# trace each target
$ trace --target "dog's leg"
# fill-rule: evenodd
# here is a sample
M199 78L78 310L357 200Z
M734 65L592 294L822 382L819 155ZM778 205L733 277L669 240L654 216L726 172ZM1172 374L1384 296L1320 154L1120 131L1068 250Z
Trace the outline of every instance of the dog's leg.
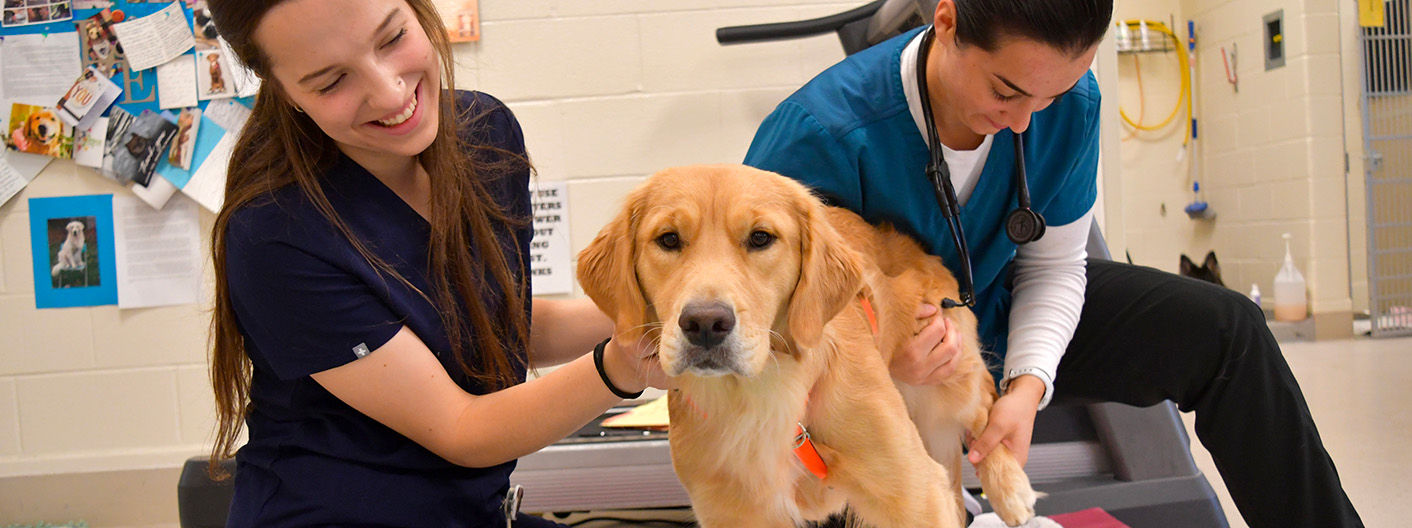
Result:
M688 489L693 507L693 514L700 528L792 528L796 526L795 520L785 509L783 504L766 504L767 498L745 492L745 487L727 477L718 474L713 478L702 479L695 482Z
M882 528L932 528L961 527L963 516L957 511L958 503L946 494L948 479L945 469L925 455L924 450L915 437L911 438L910 447L896 441L890 446L885 445L884 435L876 435L880 443L875 443L867 457L859 458L856 450L852 458L840 458L830 447L819 446L821 456L839 463L830 462L830 477L824 484L842 489L848 497L848 504L857 518L867 525Z
M999 444L978 464L977 470L983 488L992 506L1001 519L1009 526L1020 526L1035 516L1034 507L1037 497L1022 467L1011 451L1003 444ZM985 380L977 380L976 384L983 384L981 403L966 409L968 427L973 435L980 435L988 423L988 415L992 405L997 396L988 376Z
M950 413L953 408L944 398L938 396L939 387L918 387L898 383L898 388L908 406L908 410L929 455L943 466L949 479L950 489L958 506L957 513L960 521L964 521L964 501L962 494L962 442L965 429Z

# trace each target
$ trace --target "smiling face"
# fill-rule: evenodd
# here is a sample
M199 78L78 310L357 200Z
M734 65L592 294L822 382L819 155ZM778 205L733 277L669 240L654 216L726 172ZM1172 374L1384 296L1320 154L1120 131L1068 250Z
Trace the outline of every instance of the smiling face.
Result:
M961 127L975 134L988 135L1007 128L1019 133L1028 128L1031 114L1044 109L1077 84L1088 70L1096 54L1097 45L1073 55L1029 38L1001 36L991 52L974 45L957 43L954 10L948 10L949 2L943 2L938 9L935 22L936 33L928 59L928 80L934 103L938 103L937 118L942 129Z
M291 104L297 105L347 154L361 162L375 158L401 158L418 155L430 145L436 135L441 78L439 58L412 10L403 0L371 0L355 2L340 0L290 0L270 9L258 26L253 37L270 59L270 73Z
M50 143L56 141L61 133L61 124L57 117L51 112L47 110L43 110L30 114L28 121L28 126L30 138L39 143Z

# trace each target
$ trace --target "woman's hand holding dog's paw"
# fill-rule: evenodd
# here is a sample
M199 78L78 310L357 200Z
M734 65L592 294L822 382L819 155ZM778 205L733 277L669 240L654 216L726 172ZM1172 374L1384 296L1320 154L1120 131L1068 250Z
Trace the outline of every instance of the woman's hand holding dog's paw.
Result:
M947 316L937 316L938 309L934 304L922 303L916 313L917 320L932 318L892 359L889 366L891 375L904 383L915 386L936 385L945 381L955 373L958 361L954 361L958 356L961 349L961 340L956 327Z
M968 459L973 465L977 464L999 444L1003 444L1009 449L1021 466L1026 463L1031 441L1038 404L1043 395L1044 387L1043 383L1032 376L1019 376L1011 381L1010 390L994 402L990 413L988 424L978 438L969 441Z
M609 342L605 350L605 370L616 387L627 392L637 392L649 387L664 389L673 388L672 379L667 376L660 365L656 343L654 339L645 336L632 343L615 339Z

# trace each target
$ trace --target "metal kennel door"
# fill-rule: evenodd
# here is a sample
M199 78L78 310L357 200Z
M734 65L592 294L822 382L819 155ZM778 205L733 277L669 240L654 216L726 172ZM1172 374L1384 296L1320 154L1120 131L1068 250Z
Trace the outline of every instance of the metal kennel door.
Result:
M1368 280L1372 333L1375 337L1412 335L1412 21L1408 0L1388 0L1385 5L1383 27L1363 28L1360 38L1362 44L1364 79L1361 96L1365 140L1368 250Z

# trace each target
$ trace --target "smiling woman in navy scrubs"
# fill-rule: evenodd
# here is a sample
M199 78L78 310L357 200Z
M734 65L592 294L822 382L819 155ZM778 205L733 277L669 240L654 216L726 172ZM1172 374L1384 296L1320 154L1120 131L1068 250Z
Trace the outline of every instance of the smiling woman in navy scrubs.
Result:
M651 345L600 340L614 332L613 323L589 301L531 301L526 254L531 236L527 163L519 124L502 102L486 94L451 91L453 68L445 30L429 0L208 0L216 25L238 55L264 82L229 166L225 205L212 231L217 283L212 368L219 422L214 458L229 457L245 425L249 439L236 455L235 495L228 526L505 526L501 506L516 459L563 438L631 393L666 384ZM563 367L526 384L526 367L566 363ZM553 524L521 514L516 527Z

